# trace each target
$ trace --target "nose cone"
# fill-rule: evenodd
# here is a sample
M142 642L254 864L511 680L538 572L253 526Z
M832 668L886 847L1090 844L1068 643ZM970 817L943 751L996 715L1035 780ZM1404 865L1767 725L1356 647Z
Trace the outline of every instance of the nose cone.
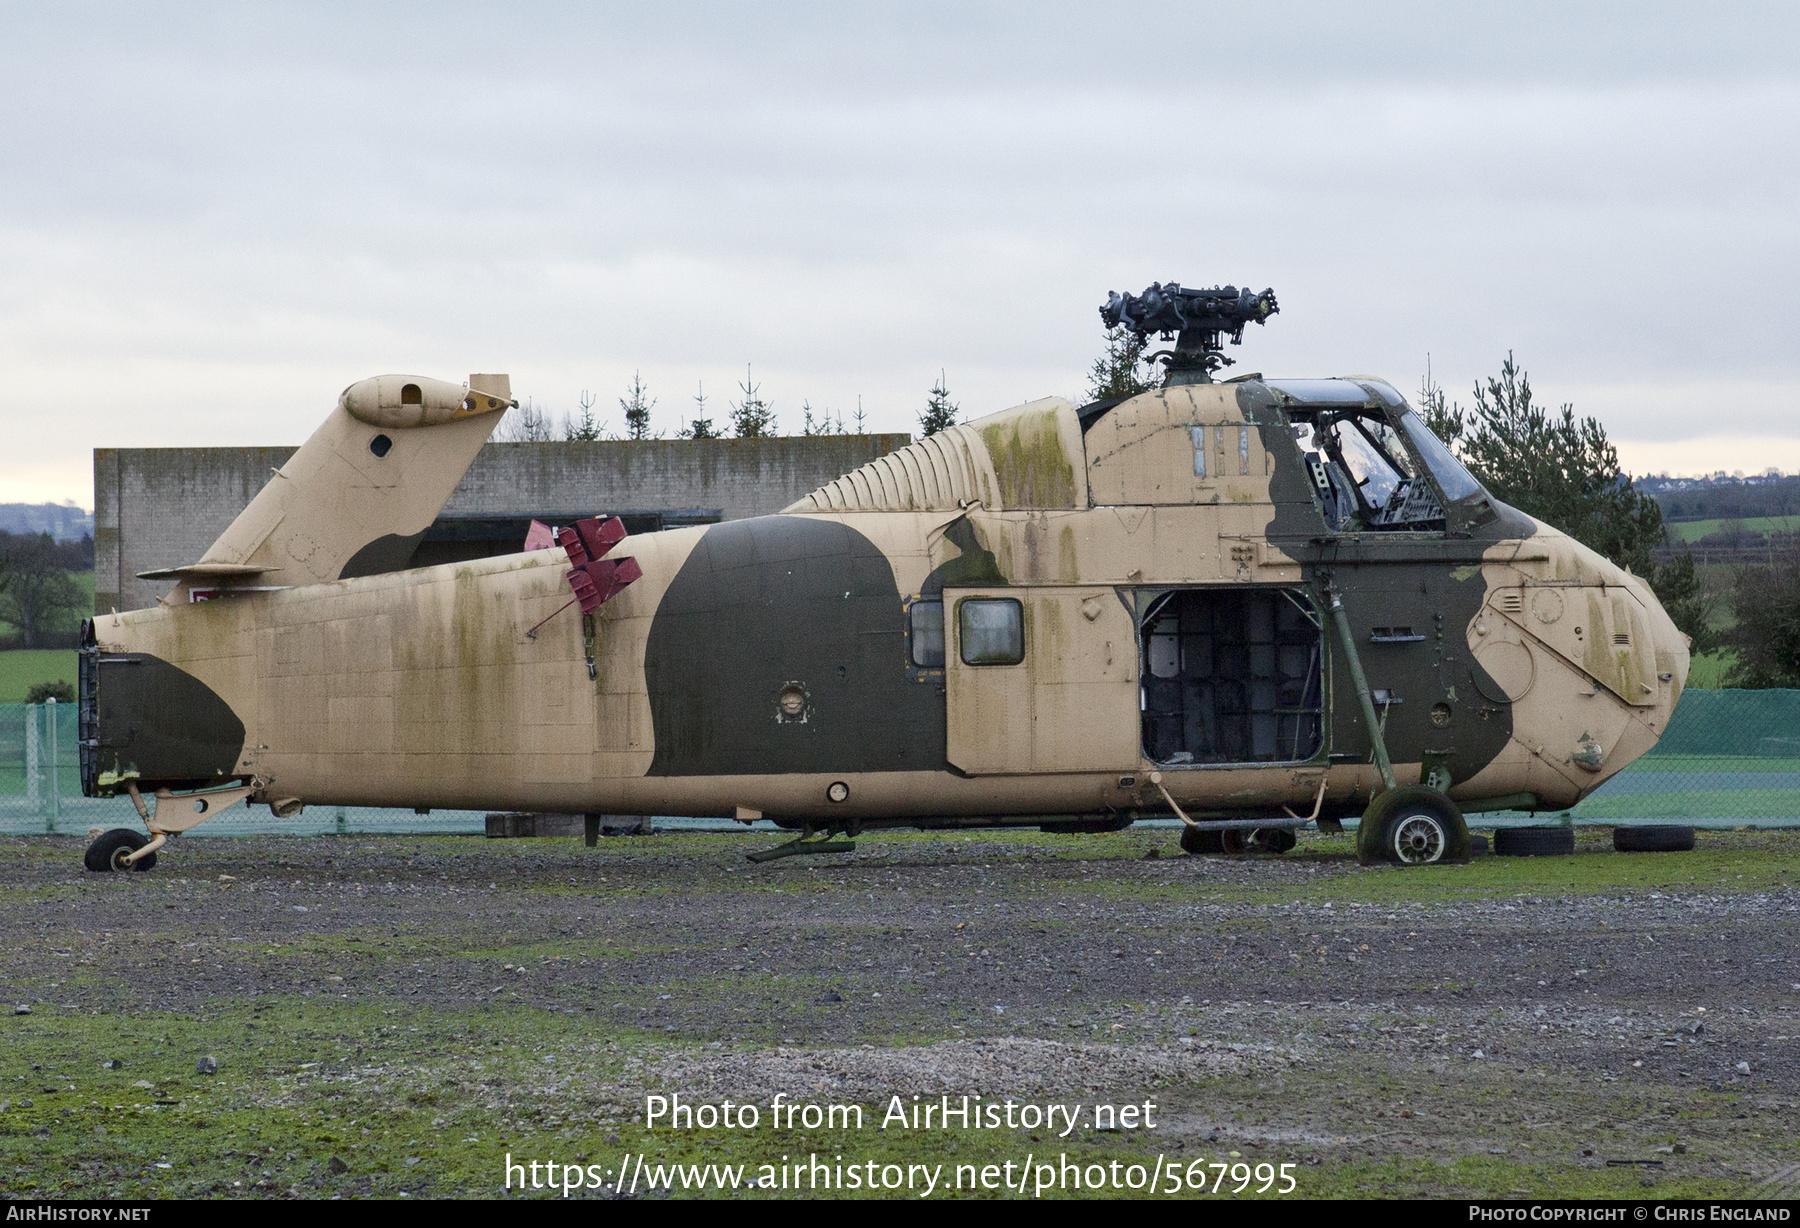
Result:
M1679 630L1646 583L1642 588L1641 598L1644 602L1651 625L1658 676L1669 675L1669 703L1671 708L1685 685L1691 663L1690 638Z

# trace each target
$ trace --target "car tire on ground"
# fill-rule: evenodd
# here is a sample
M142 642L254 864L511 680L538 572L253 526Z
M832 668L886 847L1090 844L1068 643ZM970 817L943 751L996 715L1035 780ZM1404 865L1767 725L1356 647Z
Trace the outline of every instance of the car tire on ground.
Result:
M112 829L97 837L87 848L84 854L84 865L89 871L102 872L130 869L145 872L154 866L156 854L152 853L134 863L128 863L123 859L149 842L146 837L130 829Z
M1222 832L1184 825L1180 837L1180 846L1187 853L1194 855L1217 855L1224 851L1221 838Z
M1616 826L1613 835L1615 851L1624 852L1692 851L1696 844L1696 833L1694 827L1677 825Z
M1359 861L1365 865L1382 863L1410 866L1447 862L1459 862L1468 860L1470 839L1466 823L1455 803L1443 793L1422 785L1402 785L1375 795L1358 825L1357 844Z
M1495 854L1503 856L1556 856L1573 854L1575 845L1574 834L1572 827L1533 826L1529 827L1499 828L1495 831L1493 844Z
M1492 852L1488 836L1471 834L1469 854L1471 858L1491 856Z

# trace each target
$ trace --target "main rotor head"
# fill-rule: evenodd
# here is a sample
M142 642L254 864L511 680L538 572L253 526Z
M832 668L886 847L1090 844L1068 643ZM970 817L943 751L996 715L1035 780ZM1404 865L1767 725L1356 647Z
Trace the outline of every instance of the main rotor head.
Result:
M1232 286L1193 290L1173 283L1154 283L1141 294L1109 292L1108 302L1098 310L1107 328L1126 327L1142 342L1152 333L1177 341L1174 349L1151 356L1166 365L1169 385L1211 382L1211 373L1233 362L1222 353L1225 337L1234 345L1241 344L1244 326L1252 321L1260 325L1280 310L1272 288L1258 293Z

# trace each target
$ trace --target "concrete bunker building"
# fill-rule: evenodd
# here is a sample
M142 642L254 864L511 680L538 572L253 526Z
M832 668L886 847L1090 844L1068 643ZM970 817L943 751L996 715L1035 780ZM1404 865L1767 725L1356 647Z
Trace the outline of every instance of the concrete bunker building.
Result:
M634 534L774 513L825 483L911 442L907 433L731 439L487 443L415 550L408 566L424 566L520 551L531 519L562 526L581 516L619 515ZM94 450L95 611L148 608L169 589L169 580L139 581L136 573L183 565L201 556L298 447L109 448Z

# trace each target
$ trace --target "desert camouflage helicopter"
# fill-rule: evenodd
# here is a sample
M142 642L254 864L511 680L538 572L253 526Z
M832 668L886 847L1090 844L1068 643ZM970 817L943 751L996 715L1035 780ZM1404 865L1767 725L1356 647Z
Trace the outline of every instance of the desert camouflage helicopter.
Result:
M776 515L628 537L616 519L538 530L519 554L399 571L511 401L508 376L473 375L465 385L406 375L353 383L319 429L198 562L155 574L176 583L156 608L98 616L85 627L79 678L84 792L132 796L153 838L119 828L89 846L91 869L147 868L166 839L243 800L289 816L308 803L768 818L800 835L758 857L843 850L865 828L1026 825L1063 833L1117 830L1140 818L1179 816L1189 852L1284 851L1308 822L1332 831L1357 814L1360 856L1408 865L1467 856L1466 812L1566 808L1655 744L1687 677L1688 647L1645 583L1563 534L1493 499L1390 384L1374 377L1217 379L1225 343L1278 310L1273 293L1167 285L1110 297L1105 322L1175 339L1160 389L1080 406L1049 397L949 428L824 485Z

